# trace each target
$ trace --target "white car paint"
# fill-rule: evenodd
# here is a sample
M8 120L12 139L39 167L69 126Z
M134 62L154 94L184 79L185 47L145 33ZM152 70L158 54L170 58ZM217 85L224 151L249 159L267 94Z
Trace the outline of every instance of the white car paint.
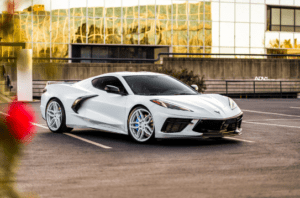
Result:
M53 98L58 98L62 103L66 112L66 126L74 128L78 127L85 128L93 128L123 134L128 134L127 125L128 116L133 108L137 105L145 106L152 114L155 127L155 138L190 137L200 137L204 134L191 130L199 120L206 119L223 120L243 114L239 107L232 110L229 105L227 97L216 94L182 95L159 96L155 95L145 96L147 95L135 95L125 81L123 76L142 75L165 75L161 74L148 72L117 72L115 73L109 73L89 78L74 84L52 84L46 86L47 91L42 95L40 108L42 113L42 116L45 120L45 115L47 103ZM101 76L115 76L120 80L127 91L129 95L123 96L118 94L108 93L106 91L95 88L90 81ZM160 131L166 119L169 118L189 118L193 120L185 129L180 132L174 133L167 133ZM194 112L170 109L160 106L149 100L158 99L180 106L187 108ZM76 114L71 107L76 98L83 96L97 94L98 96L85 101Z

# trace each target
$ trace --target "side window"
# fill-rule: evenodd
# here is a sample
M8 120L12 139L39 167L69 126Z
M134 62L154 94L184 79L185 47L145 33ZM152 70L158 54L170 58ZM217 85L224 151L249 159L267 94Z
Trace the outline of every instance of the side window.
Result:
M121 92L127 93L127 92L120 80L116 77L108 76L104 77L97 78L92 80L92 85L96 88L101 89L99 90L104 90L104 89L106 85L110 85L115 86L119 88Z

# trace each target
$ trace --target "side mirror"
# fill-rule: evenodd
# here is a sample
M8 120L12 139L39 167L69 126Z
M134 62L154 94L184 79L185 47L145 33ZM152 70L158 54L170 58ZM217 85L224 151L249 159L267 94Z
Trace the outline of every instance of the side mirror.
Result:
M194 89L194 90L198 92L198 86L194 84L190 86Z
M104 89L106 92L111 93L120 93L120 91L118 87L110 85L106 85Z
M111 85L106 85L104 89L105 91L109 93L113 93L122 95L123 96L128 94L121 92L119 88L115 86Z

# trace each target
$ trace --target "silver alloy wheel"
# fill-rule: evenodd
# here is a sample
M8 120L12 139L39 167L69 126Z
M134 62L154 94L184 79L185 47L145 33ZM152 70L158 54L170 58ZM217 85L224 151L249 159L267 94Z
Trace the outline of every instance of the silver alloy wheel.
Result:
M47 122L48 126L52 131L56 131L61 127L62 121L62 110L60 104L56 101L51 101L48 106L47 109L46 113L47 115Z
M129 129L132 136L136 141L140 142L144 142L150 139L152 136L154 132L154 124L153 119L151 113L147 110L143 108L139 108L132 112L131 115L129 122Z

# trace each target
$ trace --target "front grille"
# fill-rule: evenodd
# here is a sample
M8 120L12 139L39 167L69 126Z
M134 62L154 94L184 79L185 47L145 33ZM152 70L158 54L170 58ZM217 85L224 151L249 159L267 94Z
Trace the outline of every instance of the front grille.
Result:
M243 115L239 116L239 117L226 120L199 120L195 127L194 126L193 131L198 132L205 133L213 130L214 131L219 131L223 130L228 131L233 131L237 128L241 128L242 117Z
M163 132L170 133L181 132L187 125L191 123L192 119L188 119L174 118L167 118L161 130Z

